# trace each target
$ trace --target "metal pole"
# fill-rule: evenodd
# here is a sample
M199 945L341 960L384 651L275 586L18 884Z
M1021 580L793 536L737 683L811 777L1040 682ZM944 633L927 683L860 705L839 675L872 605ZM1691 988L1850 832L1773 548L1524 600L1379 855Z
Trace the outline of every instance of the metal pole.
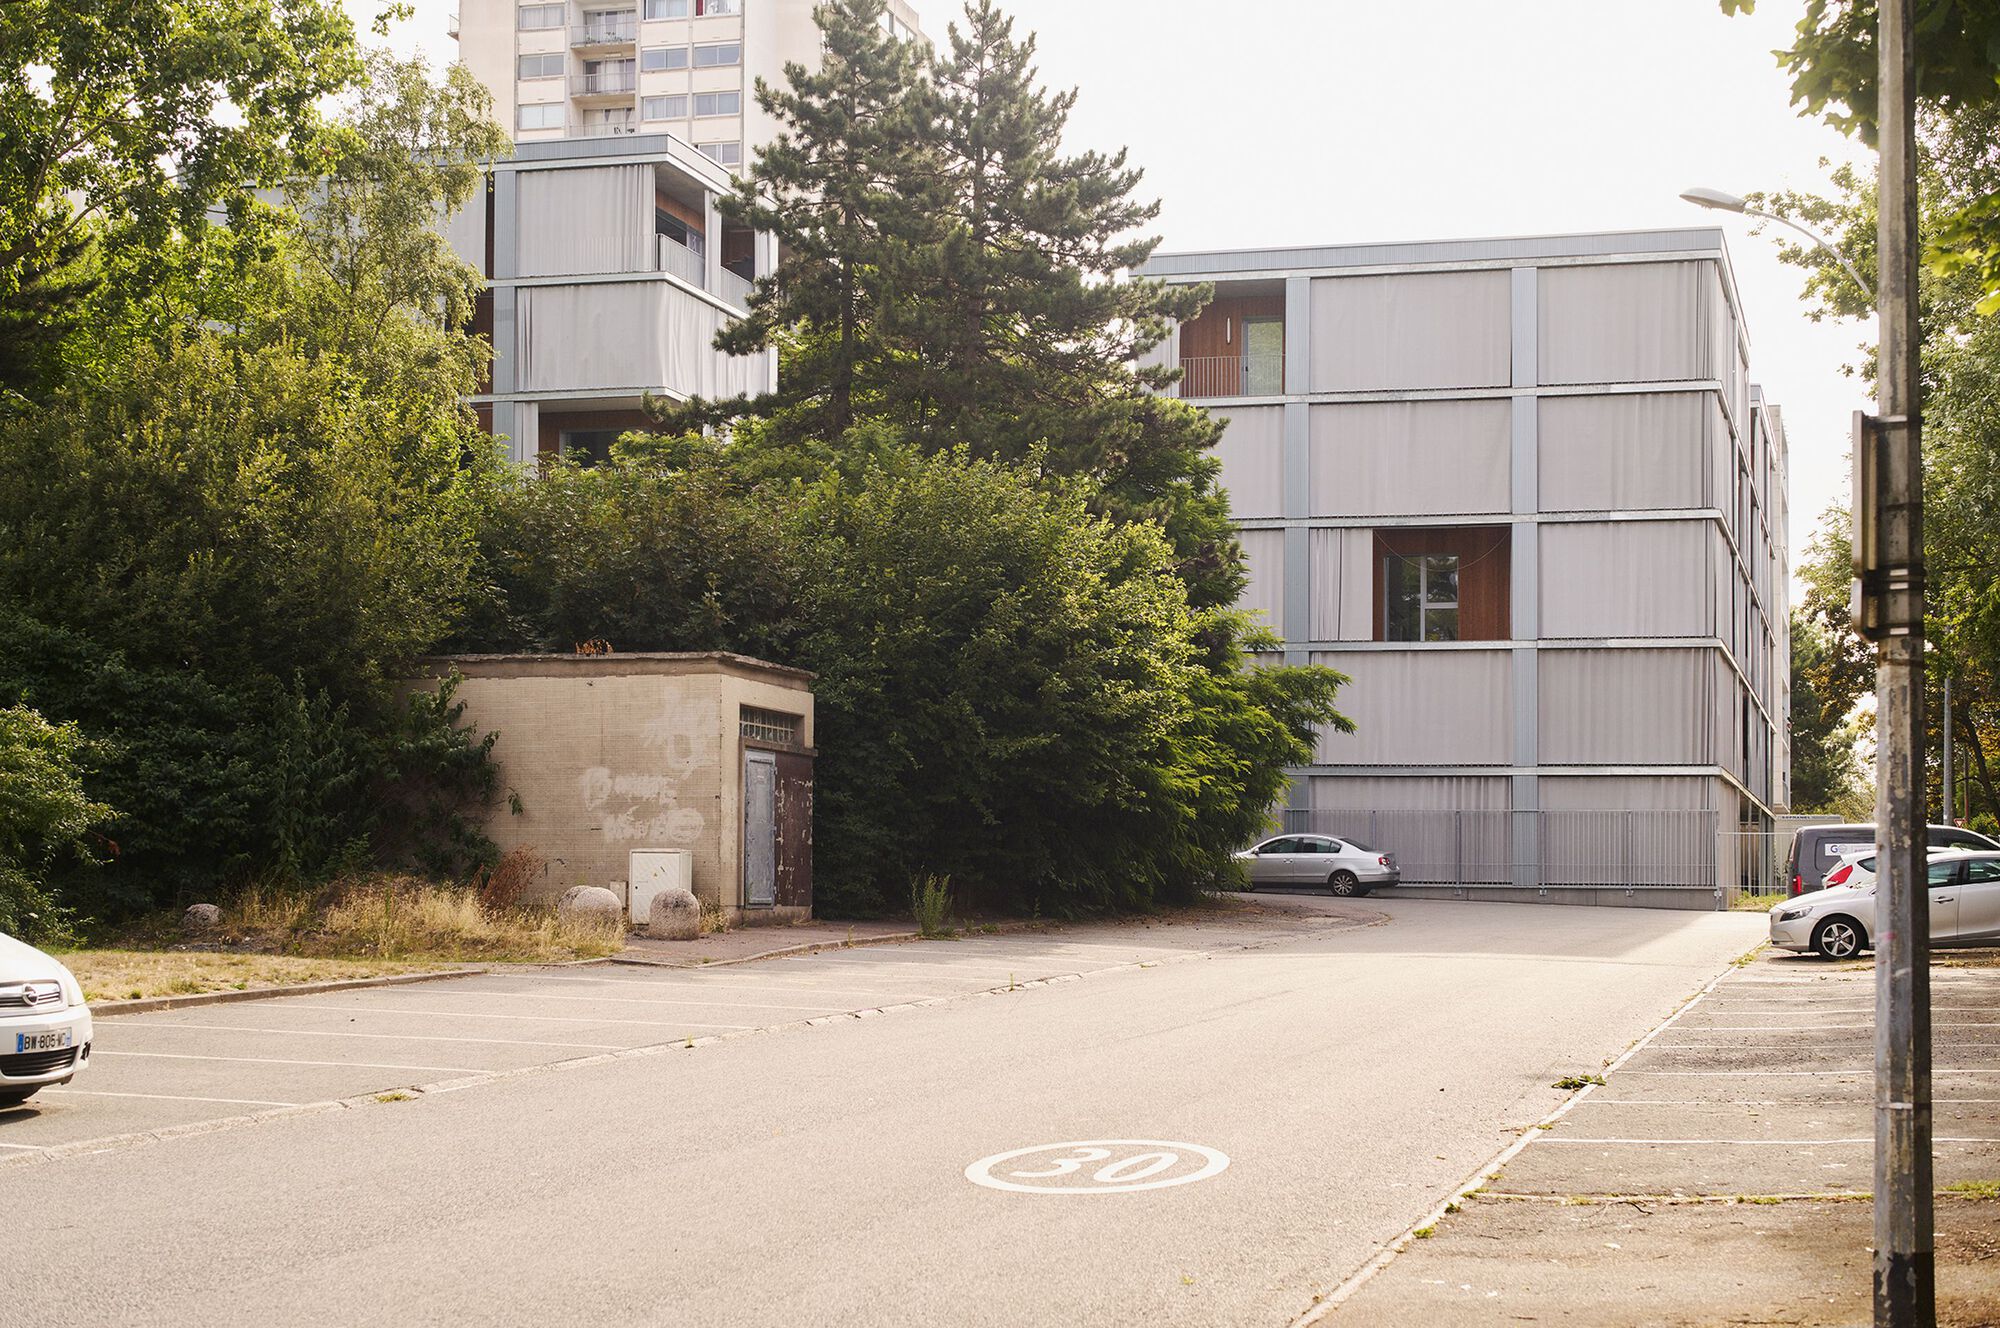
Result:
M1948 670L1942 680L1943 689L1941 799L1943 814L1939 823L1949 825L1955 823L1956 815L1954 767L1952 699L1952 680Z
M1876 472L1877 492L1856 499L1873 505L1882 570L1878 583L1882 618L1877 670L1878 782L1876 812L1882 863L1876 953L1876 1097L1874 1314L1877 1328L1930 1328L1934 1321L1931 1035L1923 779L1924 697L1922 490L1918 384L1918 258L1911 0L1882 0L1879 10L1879 406L1883 443Z

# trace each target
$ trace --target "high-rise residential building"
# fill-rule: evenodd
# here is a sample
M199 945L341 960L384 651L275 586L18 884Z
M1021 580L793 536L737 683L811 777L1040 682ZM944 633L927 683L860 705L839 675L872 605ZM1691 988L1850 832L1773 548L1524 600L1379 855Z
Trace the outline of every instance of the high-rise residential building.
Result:
M1786 447L1781 415L1750 382L1747 332L1721 231L1693 230L1155 255L1144 274L1174 283L1214 283L1215 301L1154 353L1182 370L1179 393L1229 421L1218 451L1252 578L1244 600L1281 636L1286 660L1330 665L1351 677L1338 702L1357 730L1322 734L1313 765L1294 771L1286 828L1350 835L1399 854L1406 885L1449 891L1495 890L1695 904L1756 870L1759 831L1787 801L1789 675Z
M457 33L461 60L492 92L497 116L523 145L555 139L653 133L672 134L732 171L740 171L759 145L775 138L776 126L754 101L757 80L782 87L787 62L813 67L821 47L812 0L556 0L550 4L507 0L462 0ZM885 25L908 39L921 39L916 11L904 0L890 0Z

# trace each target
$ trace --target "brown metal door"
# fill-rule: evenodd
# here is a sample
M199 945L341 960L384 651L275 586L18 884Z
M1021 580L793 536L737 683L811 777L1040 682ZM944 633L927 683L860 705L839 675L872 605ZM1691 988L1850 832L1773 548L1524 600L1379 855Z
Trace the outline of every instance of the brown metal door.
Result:
M812 851L813 795L813 757L797 753L777 753L776 834L776 903L781 906L811 908L813 901Z

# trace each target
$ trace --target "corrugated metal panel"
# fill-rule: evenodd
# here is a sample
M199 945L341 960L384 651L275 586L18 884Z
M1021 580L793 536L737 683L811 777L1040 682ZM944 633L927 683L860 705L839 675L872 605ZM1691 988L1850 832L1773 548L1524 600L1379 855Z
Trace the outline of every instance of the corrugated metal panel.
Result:
M1712 764L1716 759L1716 723L1728 694L1719 688L1715 667L1721 656L1713 649L1633 649L1543 650L1539 654L1539 756L1547 764L1645 765L1650 764Z
M1237 607L1262 613L1266 625L1282 634L1284 623L1284 532L1280 530L1249 530L1240 532L1238 537L1243 547L1248 567L1249 580L1243 596L1238 600Z
M1506 398L1345 403L1310 407L1312 515L1320 516L1494 514L1511 510L1511 401Z
M1503 386L1511 381L1511 278L1505 270L1320 278L1312 282L1311 327L1313 369L1311 391L1344 391Z
M1314 654L1313 661L1337 669L1354 680L1339 692L1338 709L1356 723L1356 733L1322 732L1315 760L1325 764L1464 765L1507 764L1512 759L1511 652L1506 650L1414 650L1406 651L1328 652Z
M636 164L574 169L518 172L518 276L527 277L554 275L651 272L656 266L654 231L654 171L650 165Z
M1415 776L1401 777L1313 776L1310 780L1310 797L1313 808L1403 810L1510 810L1513 785L1507 776Z
M1708 313L1719 294L1712 263L1683 261L1542 269L1539 275L1539 381L1544 384L1620 383L1710 378Z
M1304 825L1287 824L1287 828L1345 835L1396 856L1403 881L1413 884L1504 884L1512 877L1511 779L1503 777L1422 777L1392 778L1314 777L1311 781L1311 806Z
M1721 779L1711 776L1544 776L1539 781L1541 807L1550 810L1668 811L1703 811L1735 805L1736 796Z
M1540 598L1541 636L1545 639L1707 635L1711 629L1705 570L1708 566L1709 524L1689 521L1546 522L1540 530L1541 554Z
M1283 406L1218 409L1210 413L1229 422L1214 452L1222 465L1221 483L1230 495L1231 513L1238 518L1283 517Z
M1312 639L1357 641L1372 640L1374 579L1372 531L1364 529L1318 529L1308 532Z
M1707 417L1714 408L1712 394L1691 393L1548 396L1540 399L1538 437L1541 510L1548 511L1594 511L1700 507L1705 505L1705 469L1708 463Z
M487 209L488 204L486 183L483 177L479 186L464 206L449 215L442 226L442 234L458 258L483 273L487 271L486 249Z
M1464 262L1506 261L1724 249L1724 232L1711 226L1638 231L1358 244L1156 254L1145 265L1141 274L1153 277L1223 273Z

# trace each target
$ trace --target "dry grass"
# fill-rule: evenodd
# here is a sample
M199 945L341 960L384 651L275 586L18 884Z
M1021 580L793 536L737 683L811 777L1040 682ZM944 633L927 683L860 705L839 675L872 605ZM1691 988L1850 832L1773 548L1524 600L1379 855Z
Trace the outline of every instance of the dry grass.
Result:
M1737 896L1730 906L1732 911L1765 912L1776 905L1784 902L1789 897L1785 892L1762 893L1745 892Z
M195 945L164 932L104 948L80 949L63 956L93 999L120 999L287 985L440 969L470 963L559 961L605 957L624 948L623 922L590 924L558 919L552 909L488 906L476 890L405 877L384 876L345 881L317 894L249 887L223 909L220 927Z
M89 949L59 955L82 984L88 1001L135 999L364 978L437 969L437 963L364 959L310 958L286 955L108 949Z

